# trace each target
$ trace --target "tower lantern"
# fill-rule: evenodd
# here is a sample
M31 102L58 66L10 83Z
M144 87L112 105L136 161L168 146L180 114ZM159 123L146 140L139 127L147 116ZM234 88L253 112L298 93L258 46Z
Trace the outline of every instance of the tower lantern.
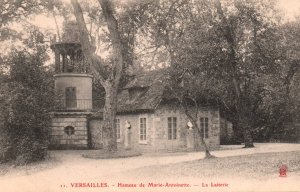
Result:
M53 38L51 42L51 49L54 51L55 55L55 69L56 73L89 73L89 67L87 62L86 61L82 52L80 41L79 31L78 26L75 22L69 22L64 24L64 30L61 41L56 42L56 37Z

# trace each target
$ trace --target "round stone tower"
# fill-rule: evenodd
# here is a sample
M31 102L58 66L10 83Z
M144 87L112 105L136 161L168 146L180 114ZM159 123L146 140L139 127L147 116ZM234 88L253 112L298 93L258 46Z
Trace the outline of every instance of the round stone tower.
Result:
M69 22L64 25L64 32L60 41L56 41L55 37L51 41L51 48L55 54L55 73L54 77L55 85L55 89L59 96L58 107L53 113L53 115L50 133L50 147L53 148L72 149L77 148L88 148L88 139L87 117L91 114L92 108L92 76L89 72L89 66L86 61L82 52L78 27L75 22Z

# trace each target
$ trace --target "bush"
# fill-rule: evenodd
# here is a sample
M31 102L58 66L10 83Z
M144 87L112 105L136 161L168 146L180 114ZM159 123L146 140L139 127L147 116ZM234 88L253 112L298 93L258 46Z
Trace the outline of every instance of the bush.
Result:
M25 50L12 52L10 58L10 72L6 79L1 82L2 97L6 97L6 100L1 100L0 109L0 117L3 121L0 125L1 136L3 132L5 134L0 139L0 162L13 161L18 165L26 164L35 161L41 160L45 158L48 141L48 129L50 121L50 115L48 112L52 110L53 106L54 94L52 83L52 74L43 66L45 59L45 53L46 49L39 49L38 51L31 53Z

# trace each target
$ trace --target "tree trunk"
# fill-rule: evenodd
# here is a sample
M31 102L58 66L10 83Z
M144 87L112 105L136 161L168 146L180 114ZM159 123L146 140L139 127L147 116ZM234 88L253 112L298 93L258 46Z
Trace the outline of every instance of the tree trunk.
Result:
M215 156L211 155L211 154L207 145L205 141L204 142L204 138L201 136L201 132L199 127L198 126L198 125L195 127L197 131L197 135L200 139L201 144L204 148L205 154L205 159L215 158Z
M238 104L238 124L240 127L243 133L244 141L245 145L244 148L250 148L254 147L253 140L251 132L252 127L251 126L251 116L252 118L251 111L251 106L248 102L244 100L243 103L240 99L240 104Z
M193 119L191 115L187 114L187 111L186 113L187 115L190 119L195 127L196 131L196 139L197 137L196 141L198 142L194 142L194 147L195 149L199 149L198 138L200 138L200 142L203 147L204 147L205 153L205 159L214 158L216 157L210 154L209 149L207 145L204 140L205 139L201 136L201 132L197 122L197 120Z
M243 133L244 137L244 140L245 144L244 148L250 148L254 147L253 141L251 133L250 129L249 131L250 128L245 128L247 127L243 128L244 130L244 135Z
M103 120L104 120L104 149L110 152L116 151L117 149L116 129L114 125L117 108L117 94L120 82L122 75L123 68L124 62L123 64L122 46L120 34L118 27L118 23L116 19L113 14L113 10L112 6L111 1L107 0L98 0L101 6L103 14L107 23L107 26L109 31L110 39L112 43L113 51L113 57L112 70L110 71L110 75L106 81L104 88L105 88L106 96Z
M117 96L116 92L113 88L113 87L109 85L105 87L106 94L105 99L105 104L103 114L103 125L102 129L103 133L103 148L106 152L111 153L117 151L116 132L115 127L114 129L114 124L116 113L117 107L116 102L117 104Z
M103 125L102 129L103 133L103 148L108 152L113 152L117 150L116 133L115 129L114 124L117 108L117 92L122 74L123 68L123 64L122 45L120 35L118 28L118 23L113 13L113 8L110 0L99 0L102 10L105 19L107 24L110 39L112 44L113 50L113 59L112 68L109 72L109 76L103 68L105 68L102 60L95 55L95 50L89 39L90 35L87 29L84 19L82 10L77 0L71 0L72 5L74 10L74 14L78 23L80 27L81 40L82 50L87 60L90 65L91 70L95 78L100 81L101 85L104 87L106 95L105 98L105 104L103 114ZM108 77L105 80L104 77Z

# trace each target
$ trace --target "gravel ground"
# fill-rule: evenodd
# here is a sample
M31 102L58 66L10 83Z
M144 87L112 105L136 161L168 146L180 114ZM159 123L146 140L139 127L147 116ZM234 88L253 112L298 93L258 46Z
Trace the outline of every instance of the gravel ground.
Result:
M250 179L265 180L270 179L279 175L278 170L281 165L286 165L288 168L288 172L290 173L294 172L300 175L300 151L294 151L290 152L279 152L263 153L239 156L223 157L203 160L203 159L170 164L162 166L149 166L131 170L123 174L128 175L130 174L132 177L165 178L163 177L178 179L176 178L190 177L194 177L203 179L208 178L213 178L217 175L220 177L225 177L229 175L233 175L237 177L242 177L246 179Z
M0 179L1 191L16 192L20 191L25 192L45 192L90 191L97 192L108 191L112 192L119 191L136 191L140 192L147 191L196 191L194 192L206 191L299 191L300 187L299 154L300 148L300 144L271 144L256 144L256 148L242 149L241 146L226 146L229 150L212 151L212 154L219 158L206 160L201 160L204 156L204 152L178 153L162 153L161 155L148 153L142 156L119 159L90 159L81 157L88 151L51 151L49 159L45 162L14 168L10 167L3 171ZM111 187L106 188L92 187L74 187L75 183L90 183L107 184ZM282 178L278 176L278 166L282 163L288 165L288 177ZM167 182L180 184L184 183L189 185L189 187L153 187L152 182L163 185ZM143 188L117 187L118 183L127 183L138 184L142 182L147 186ZM227 184L229 187L211 187L211 182L216 183ZM3 164L0 169L4 170ZM207 183L208 187L204 187Z

